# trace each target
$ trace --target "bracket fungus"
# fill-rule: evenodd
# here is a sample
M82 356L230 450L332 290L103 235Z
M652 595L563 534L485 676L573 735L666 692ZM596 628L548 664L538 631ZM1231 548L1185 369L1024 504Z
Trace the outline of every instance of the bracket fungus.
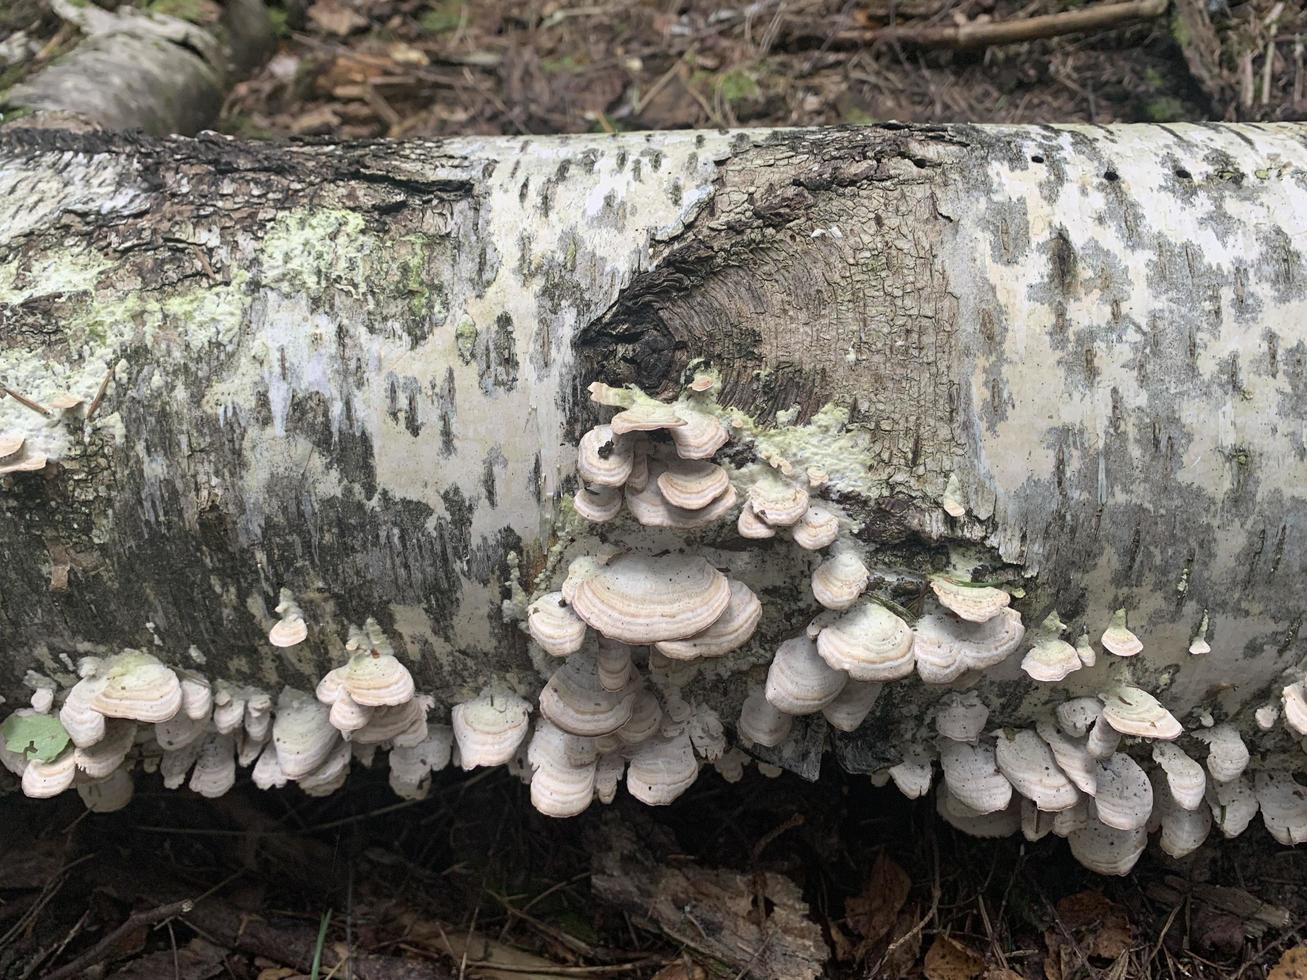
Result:
M48 462L47 455L31 447L21 434L0 434L0 476L20 472L35 472L44 469Z
M961 693L951 692L940 699L935 708L935 727L939 735L955 741L966 742L977 742L989 717L989 711L976 692Z
M937 575L930 578L930 585L939 603L958 617L972 623L986 623L1010 605L1011 595L1004 590L980 583L962 582L945 576Z
M840 731L847 732L856 731L867 717L883 689L883 684L875 682L848 680L833 700L821 709L822 714L830 725Z
M851 550L845 550L837 553L820 564L811 576L811 586L814 597L824 608L834 611L844 611L851 607L865 589L870 579L870 573L859 556Z
M1133 657L1142 651L1143 645L1137 636L1127 628L1126 610L1122 609L1115 610L1111 623L1101 636L1100 641L1105 650L1117 656L1124 657Z
M848 675L837 669L832 668L818 652L817 644L805 635L783 641L779 646L768 669L765 690L766 700L780 711L792 715L804 715L819 711L834 701L848 680Z
M1307 736L1307 688L1301 680L1285 686L1282 690L1281 697L1284 722L1294 733L1300 736Z
M514 694L506 692L487 692L475 699L456 705L451 711L451 721L462 770L470 770L479 766L493 766L506 764L514 755L526 734L529 722L530 707L526 701Z
M1259 806L1252 783L1244 774L1232 780L1226 781L1208 780L1206 798L1214 821L1227 838L1237 837L1244 832L1258 812Z
M1291 773L1264 770L1256 773L1254 780L1254 791L1266 828L1277 841L1284 845L1296 845L1307 841L1307 789L1295 781Z
M532 601L527 608L527 625L530 636L545 652L553 656L568 656L581 648L587 628L585 624L566 603L561 592L549 592Z
M1000 732L995 739L995 760L998 769L1017 792L1034 803L1039 810L1053 812L1067 809L1075 805L1079 797L1077 789L1059 767L1048 745L1033 730L1021 729L1012 733Z
M814 551L820 550L834 543L839 533L839 517L827 508L816 505L812 505L807 508L799 522L793 525L791 535L794 542L804 549Z
M703 630L683 639L657 641L654 645L658 652L673 660L688 660L719 657L739 649L752 637L762 616L762 604L756 595L744 584L735 580L729 580L729 601L722 614Z
M1102 702L1092 697L1077 697L1060 703L1055 709L1055 713L1059 727L1072 736L1082 737L1087 734L1102 713Z
M576 736L595 737L614 733L631 718L637 693L634 687L613 691L606 689L601 680L597 653L581 652L569 658L554 671L539 696L539 712L560 730Z
M876 602L865 601L855 605L820 631L816 640L816 651L832 669L846 672L853 680L882 682L898 679L911 674L914 666L914 635L909 625L884 606Z
M1250 753L1237 729L1229 723L1221 723L1209 729L1200 729L1192 733L1195 739L1204 743L1209 747L1206 762L1207 769L1213 779L1224 783L1239 777L1247 768L1250 762Z
M898 790L908 799L916 799L925 795L930 789L933 779L933 763L938 753L930 742L913 742L904 749L902 761L889 768L888 774Z
M730 487L729 474L721 465L701 460L677 460L668 462L657 477L656 481L663 498L672 506L686 510L695 511L705 508L723 496Z
M1121 830L1136 830L1145 826L1153 807L1152 785L1143 769L1127 754L1118 752L1100 761L1097 773L1097 791L1094 796L1095 810L1100 821L1110 827Z
M754 510L751 502L746 502L742 508L737 521L737 530L741 537L753 540L761 540L773 538L776 534L776 529L760 518Z
M940 738L938 745L941 766L949 793L970 809L982 814L995 812L1006 808L1011 800L1013 787L997 766L994 743L986 739L974 744Z
M939 788L936 795L936 812L951 826L971 836L985 838L1008 837L1021 829L1020 804L1014 800L1000 809L985 811L977 810L958 797L947 783Z
M765 696L764 688L755 688L745 697L737 725L737 732L745 742L771 748L778 746L790 735L794 716L779 709Z
M773 528L788 527L795 525L802 519L809 509L809 492L806 488L773 476L764 476L749 488L748 505L754 517Z
M591 523L605 523L616 517L622 508L624 497L619 490L609 487L581 487L573 496L573 507L580 516Z
M633 432L645 432L663 429L673 429L687 425L687 420L681 416L676 406L670 405L646 398L637 401L613 416L610 425L611 432L618 436Z
M577 737L556 727L544 719L536 724L527 749L527 760L531 769L530 792L533 807L542 814L553 817L568 817L577 815L585 810L594 798L597 759L592 740Z
M999 664L1018 648L1025 634L1019 613L1009 607L983 623L973 623L950 616L930 614L919 619L915 628L914 652L918 675L926 684L950 684L968 671L986 669Z
M663 805L671 803L689 788L697 778L699 766L688 733L682 733L673 736L651 739L643 743L632 752L626 772L627 791L636 799L650 805Z
M1098 762L1086 747L1084 739L1079 739L1066 734L1047 719L1036 722L1036 732L1048 746L1058 766L1072 783L1082 792L1091 796L1097 792L1096 770Z
M1042 682L1059 682L1082 666L1081 658L1074 647L1060 637L1066 627L1054 611L1044 621L1035 633L1034 644L1022 660L1022 669L1034 680Z
M1119 685L1102 696L1104 705L1101 718L1120 734L1153 739L1174 740L1184 731L1177 719L1150 694L1138 688L1127 685Z
M629 479L634 463L636 441L632 439L615 433L611 425L601 424L587 431L579 441L577 452L577 470L580 477L586 484L598 487L621 487Z
M1185 753L1182 749L1173 743L1159 741L1152 745L1152 757L1165 775L1169 794L1180 808L1193 811L1202 805L1206 788L1206 775L1202 766Z
M663 640L685 639L705 630L726 610L732 596L729 580L701 557L676 554L653 556L632 553L617 556L602 566L584 566L579 572L575 562L563 590L577 616L608 638L635 645L647 645Z
M1084 826L1071 832L1067 838L1073 856L1084 866L1094 872L1105 875L1121 876L1129 873L1142 854L1147 844L1147 833L1142 827L1125 830L1111 827L1095 819L1090 819Z
M304 641L308 634L307 626L302 612L290 590L283 587L280 591L280 600L275 610L281 618L270 630L268 636L269 642L274 646L281 648L293 647Z

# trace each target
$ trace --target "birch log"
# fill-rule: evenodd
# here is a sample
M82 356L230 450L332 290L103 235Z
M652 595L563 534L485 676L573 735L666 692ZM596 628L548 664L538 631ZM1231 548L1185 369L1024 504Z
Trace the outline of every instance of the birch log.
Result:
M1121 607L1146 651L1129 662L1107 655L1055 686L1030 684L1014 657L985 677L993 725L1027 721L1053 697L1097 693L1122 678L1155 694L1188 728L1229 718L1253 734L1253 713L1301 675L1307 539L1307 129L1300 126L884 127L263 146L207 135L194 140L10 130L0 134L0 382L42 405L66 391L89 399L112 377L91 420L49 418L8 397L0 401L0 425L55 461L40 473L10 475L0 497L0 691L25 700L24 672L67 678L78 655L134 647L243 685L311 687L339 656L348 624L375 615L442 713L498 677L530 696L548 665L512 617L527 596L557 586L566 558L596 546L566 508L577 438L598 416L584 393L594 379L670 395L702 364L720 372L722 402L739 410L759 445L831 475L823 494L844 509L881 568L918 574L952 568L1023 584L1015 603L1031 625L1051 611L1095 640ZM684 684L730 724L777 642L813 617L806 560L755 549L725 531L707 544L765 599L755 644ZM893 763L934 692L911 678L857 735L840 737L840 759L867 772ZM277 652L265 640L282 585L294 591L312 627L307 644ZM812 732L784 762L810 775L825 734ZM964 516L941 508L948 488ZM1187 652L1200 635L1212 652Z

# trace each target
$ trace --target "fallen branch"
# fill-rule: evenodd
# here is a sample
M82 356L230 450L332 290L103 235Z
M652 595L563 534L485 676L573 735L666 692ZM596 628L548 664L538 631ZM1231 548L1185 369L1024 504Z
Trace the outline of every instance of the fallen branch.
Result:
M935 26L895 26L861 33L866 42L890 41L909 45L963 49L1019 43L1082 32L1114 28L1131 22L1159 17L1166 12L1170 0L1129 0L1018 20L985 22L979 21L957 25Z
M45 980L66 980L79 974L95 964L106 962L109 953L125 935L140 927L155 924L193 910L193 902L189 899L167 904L131 915L124 923L104 937L100 942L71 962L47 975Z

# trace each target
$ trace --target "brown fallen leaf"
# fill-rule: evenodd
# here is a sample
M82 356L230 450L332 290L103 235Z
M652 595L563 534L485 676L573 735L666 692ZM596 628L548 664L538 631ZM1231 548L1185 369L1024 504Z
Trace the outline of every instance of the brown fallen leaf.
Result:
M1026 980L1022 975L1013 970L1000 968L988 970L981 976L980 980Z
M1091 957L1114 960L1133 945L1132 928L1125 911L1097 890L1087 890L1062 898L1056 905L1056 913L1067 931L1075 935L1085 953Z
M705 969L696 963L690 962L678 961L662 968L650 980L707 980L708 975Z
M1300 945L1288 949L1268 974L1267 980L1307 980L1307 946Z
M361 14L336 0L317 0L307 11L307 18L326 32L342 37L346 36L367 26L368 22Z
M889 932L909 894L911 881L906 872L882 851L877 857L860 894L849 899L846 904L848 925L864 938L858 950L859 955L865 954L866 950Z
M927 980L974 980L985 970L985 964L980 955L962 944L944 935L938 935L927 952L923 966L923 971Z

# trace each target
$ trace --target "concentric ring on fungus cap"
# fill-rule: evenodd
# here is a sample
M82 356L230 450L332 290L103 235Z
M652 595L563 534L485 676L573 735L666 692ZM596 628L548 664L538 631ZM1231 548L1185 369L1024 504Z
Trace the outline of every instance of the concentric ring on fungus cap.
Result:
M704 630L722 614L731 599L730 581L701 557L681 555L650 556L640 555L623 555L596 569L570 590L572 607L578 616L605 636L635 645L645 645L664 640L684 639Z

